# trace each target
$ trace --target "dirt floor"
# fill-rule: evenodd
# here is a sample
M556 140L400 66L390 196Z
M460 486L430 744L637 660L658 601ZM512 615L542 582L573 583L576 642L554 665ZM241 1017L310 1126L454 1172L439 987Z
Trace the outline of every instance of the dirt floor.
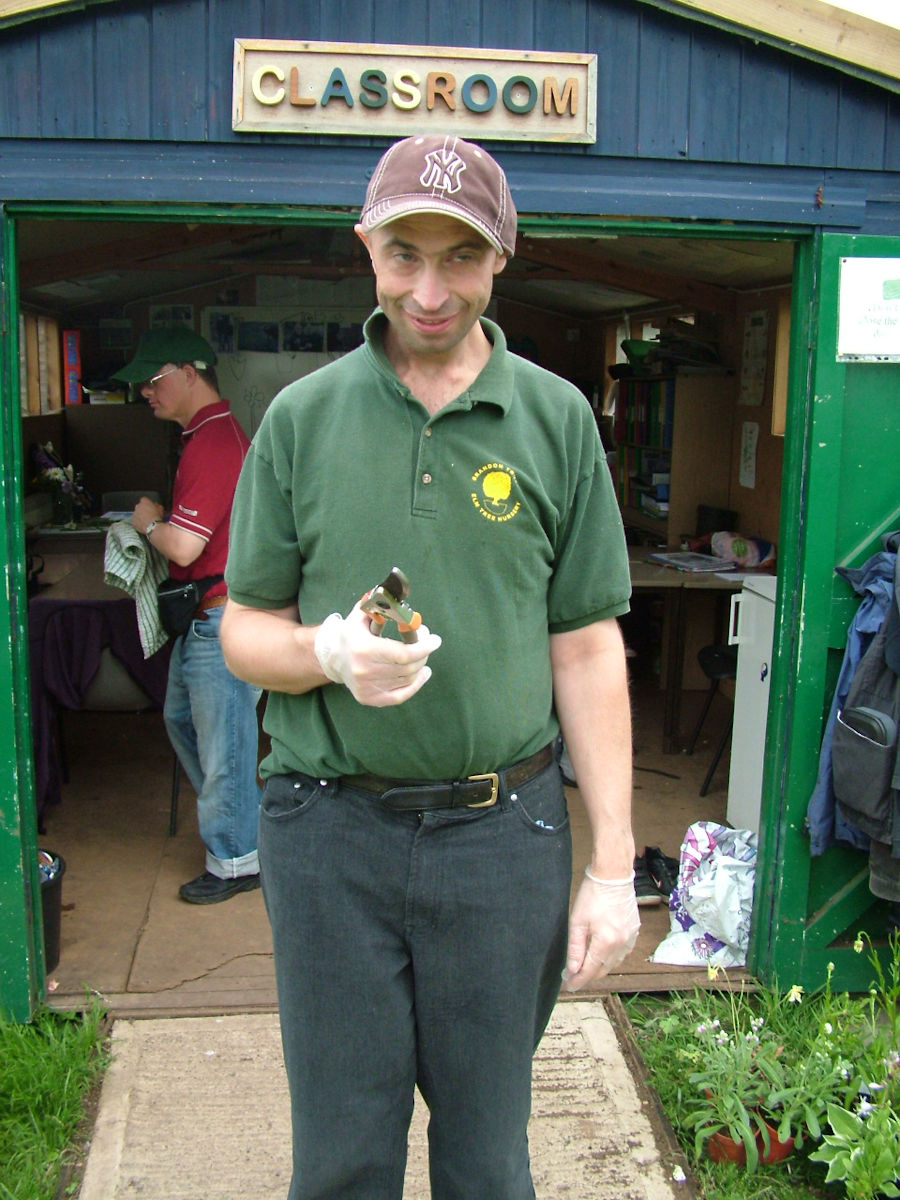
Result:
M178 885L203 870L203 848L197 834L194 793L182 777L176 836L168 835L172 757L160 714L65 712L62 723L69 774L61 803L46 811L40 844L62 856L67 864L61 887L60 960L50 979L50 1001L58 1007L78 1007L88 991L102 995L113 1014L151 1016L273 1011L276 1007L270 936L260 891L242 894L221 905L197 908L177 898ZM720 763L707 797L698 794L731 700L717 696L693 756L661 753L662 694L650 665L633 665L633 699L635 732L634 819L637 846L656 845L676 858L685 829L695 820L724 820L728 771L727 753ZM641 908L642 930L636 949L619 971L598 985L597 992L662 991L695 984L706 972L646 962L670 928L667 906ZM587 859L587 823L577 788L569 788L576 882ZM689 732L703 699L700 692L684 692L682 728Z

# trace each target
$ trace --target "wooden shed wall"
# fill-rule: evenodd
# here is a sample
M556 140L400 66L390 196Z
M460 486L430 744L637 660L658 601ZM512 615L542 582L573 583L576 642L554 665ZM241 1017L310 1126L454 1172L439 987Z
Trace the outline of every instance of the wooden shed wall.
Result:
M596 145L567 153L700 163L819 167L880 172L900 170L900 98L890 92L793 55L630 0L472 0L414 6L403 0L162 0L104 5L0 30L0 138L230 143L272 140L231 130L231 63L235 36L592 52L598 55L598 135ZM556 146L532 146L531 154L557 154Z

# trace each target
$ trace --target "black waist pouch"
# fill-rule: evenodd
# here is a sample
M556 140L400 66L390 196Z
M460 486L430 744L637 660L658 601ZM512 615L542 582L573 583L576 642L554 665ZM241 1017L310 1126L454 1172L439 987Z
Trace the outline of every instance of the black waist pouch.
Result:
M187 632L199 603L202 598L213 585L223 580L224 575L216 575L194 580L177 580L167 578L158 584L158 609L162 626L170 636L180 636Z

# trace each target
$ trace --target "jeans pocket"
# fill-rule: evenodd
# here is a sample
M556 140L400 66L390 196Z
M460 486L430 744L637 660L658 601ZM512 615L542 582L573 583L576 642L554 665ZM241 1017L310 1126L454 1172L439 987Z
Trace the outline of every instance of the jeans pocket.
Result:
M260 817L273 821L284 821L309 810L316 802L322 790L321 784L316 780L301 774L275 775L266 780L263 789L260 806Z
M511 797L512 807L526 826L538 834L551 836L566 830L569 825L569 816L559 767L554 763L524 785L517 787Z
M210 621L207 619L197 618L191 621L189 633L193 635L202 641L219 641L219 623Z

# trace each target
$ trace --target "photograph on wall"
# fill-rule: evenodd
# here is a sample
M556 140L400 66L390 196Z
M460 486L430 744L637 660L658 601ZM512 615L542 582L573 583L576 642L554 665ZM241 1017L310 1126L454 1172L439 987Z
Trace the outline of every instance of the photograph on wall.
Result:
M190 329L194 329L194 305L181 304L183 305L151 305L149 309L149 328L166 327L182 327Z
M217 353L229 353L234 352L236 344L236 332L237 320L233 313L224 311L210 310L207 315L207 339Z
M102 350L121 349L130 349L134 342L133 321L129 318L100 318L98 324L100 346Z
M288 320L282 322L281 328L282 344L281 348L288 352L322 352L325 348L325 322L312 320Z
M237 336L237 350L268 353L277 353L279 349L279 324L274 321L241 320L238 325Z
M327 349L331 352L347 352L361 345L363 341L362 322L329 322L327 326Z

